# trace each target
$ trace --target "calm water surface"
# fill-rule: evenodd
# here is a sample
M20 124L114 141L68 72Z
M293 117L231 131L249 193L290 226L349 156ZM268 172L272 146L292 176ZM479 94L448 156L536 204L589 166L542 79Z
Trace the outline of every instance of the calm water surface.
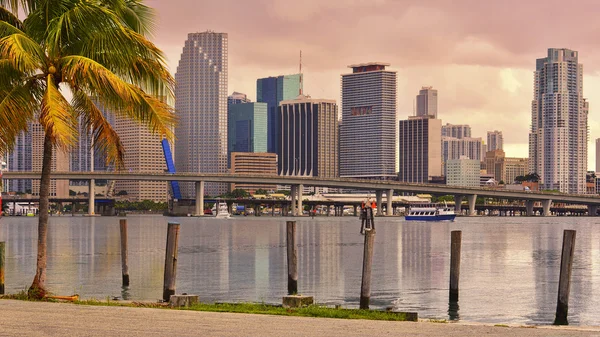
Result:
M465 321L552 324L556 303L563 229L577 229L576 251L572 277L569 319L570 324L600 325L600 218L553 217L545 218L482 217L457 219L454 223L408 223L400 219L378 219L374 260L371 303L373 307L389 307L404 311L417 311L422 318L448 318L449 241L451 230L463 230L462 256L458 318ZM131 285L128 289L121 289L120 243L118 217L88 217L50 217L48 241L48 286L51 292L62 295L80 294L84 298L123 297L136 300L156 300L162 296L162 289L167 220L181 222L177 284L177 291L198 294L203 301L259 301L279 303L287 290L287 277L285 247L285 218L251 217L224 220L189 218L167 218L159 216L129 216L129 265ZM363 236L359 235L359 221L355 218L298 218L299 264L299 293L313 295L319 303L358 307L362 262ZM27 288L34 276L37 230L37 218L7 217L0 219L0 241L7 241L6 284L8 293Z

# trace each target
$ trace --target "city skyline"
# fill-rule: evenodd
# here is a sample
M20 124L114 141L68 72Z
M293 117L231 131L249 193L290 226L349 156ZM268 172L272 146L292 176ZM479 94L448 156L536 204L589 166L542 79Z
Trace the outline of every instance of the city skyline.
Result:
M590 113L590 134L592 140L600 134L600 123L595 121L593 92L600 90L600 48L592 44L594 29L581 18L581 8L551 6L542 13L532 4L516 2L512 5L466 1L451 6L441 1L434 1L422 4L411 1L357 1L350 3L335 1L324 3L311 0L301 6L297 3L268 1L257 3L252 1L242 4L226 1L214 3L178 1L178 7L155 0L148 2L157 9L160 21L155 43L166 52L172 73L188 32L210 29L228 32L230 37L230 91L246 92L255 101L255 79L267 76L298 73L298 51L303 50L304 90L318 97L340 100L339 74L344 73L346 65L366 61L383 61L393 64L398 72L398 118L403 119L412 114L414 96L422 86L432 86L440 92L439 117L443 122L462 123L461 116L471 116L464 122L473 126L473 135L484 137L488 130L504 130L505 150L512 157L526 157L528 153L528 127L530 123L530 103L533 92L533 71L536 58L550 47L575 49L581 53L581 62L586 64L584 95L592 102ZM544 20L550 20L559 14L564 18L566 30L556 34L546 34L542 26L530 25L531 16ZM600 6L588 3L584 6L591 12ZM588 160L590 168L595 161L594 153L590 153ZM349 21L357 22L349 28L343 23ZM478 18L471 17L473 12L479 13ZM329 20L332 15L341 20ZM257 43L264 48L253 48ZM377 26L371 23L379 19ZM391 38L395 43L386 43Z

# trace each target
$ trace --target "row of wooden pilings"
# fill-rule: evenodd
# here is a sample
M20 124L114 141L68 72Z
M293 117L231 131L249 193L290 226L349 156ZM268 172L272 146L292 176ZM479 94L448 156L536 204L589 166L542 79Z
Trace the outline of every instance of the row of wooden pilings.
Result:
M556 314L554 324L561 325L567 324L569 294L576 234L576 230L564 230L558 292ZM178 250L178 243L180 228L180 223L168 223L165 259L163 295L163 301L169 301L171 296L175 294ZM375 237L376 232L373 224L364 228L364 247L362 277L360 299L360 309L369 309L371 286L371 276ZM296 238L296 221L286 221L286 230L287 261L288 273L288 295L294 295L298 293L298 252ZM449 292L450 304L458 302L462 237L462 231L451 231L451 246ZM120 223L121 255L122 259L122 286L129 286L127 220L121 218ZM0 241L0 295L5 294L5 243Z

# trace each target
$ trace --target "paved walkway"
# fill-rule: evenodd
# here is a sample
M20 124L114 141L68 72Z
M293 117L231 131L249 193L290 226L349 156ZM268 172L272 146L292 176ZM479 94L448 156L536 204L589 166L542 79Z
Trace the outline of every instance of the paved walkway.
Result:
M329 319L201 312L139 308L88 306L53 303L0 300L0 336L189 336L325 336L329 337L368 336L600 336L600 327L567 327L563 328L549 327L525 328L521 327L501 327L455 323L405 322Z

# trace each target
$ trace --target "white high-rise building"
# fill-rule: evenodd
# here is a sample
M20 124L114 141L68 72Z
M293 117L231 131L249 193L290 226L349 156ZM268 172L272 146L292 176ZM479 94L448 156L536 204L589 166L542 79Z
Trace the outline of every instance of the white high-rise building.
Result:
M482 149L483 143L481 138L470 138L465 137L461 138L447 137L442 136L442 165L444 170L444 174L446 174L447 166L446 164L451 160L457 160L463 157L470 159L479 161L483 160L482 153Z
M340 177L388 179L395 179L397 170L397 72L386 70L387 63L374 62L348 66L353 69L352 73L342 75L342 123L340 127L339 153Z
M209 31L200 33L190 33L184 47L175 77L176 83L175 97L176 101L175 106L176 113L179 119L175 131L175 164L177 172L204 173L227 173L227 136L228 122L227 118L228 92L228 34ZM228 191L227 184L207 183L205 187L205 193L209 195L219 195ZM195 197L194 185L189 183L181 184L181 191L184 197Z
M465 138L470 138L471 136L471 127L468 125L461 125L451 124L447 123L447 124L442 126L442 137L451 137L460 139Z
M583 97L583 65L578 62L578 52L567 49L548 49L548 56L537 60L534 76L534 97L532 103L532 127L529 139L529 170L540 175L540 188L548 190L558 190L565 193L580 194L586 194L587 151L588 127L588 104Z
M438 91L431 86L429 87L422 87L422 88L416 98L416 116L432 116L433 118L437 118L438 108Z
M501 150L503 150L503 138L502 131L498 131L497 130L493 131L488 131L487 133L487 137L488 151Z

